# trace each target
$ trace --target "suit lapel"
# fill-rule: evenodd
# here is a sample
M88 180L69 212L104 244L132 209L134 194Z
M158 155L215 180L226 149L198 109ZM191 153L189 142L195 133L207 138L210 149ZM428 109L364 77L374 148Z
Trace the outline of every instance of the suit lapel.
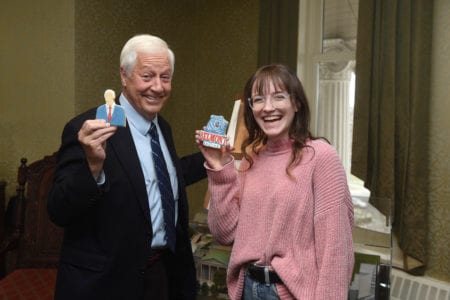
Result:
M160 116L157 118L159 118L158 122L166 144L170 154L173 163L177 169L177 178L179 174L177 166L176 161L177 163L177 155L175 149L174 143L172 139L172 136L170 128L164 119Z
M138 200L145 216L151 225L149 206L148 201L148 197L145 184L145 180L142 171L138 156L131 134L128 123L126 127L119 127L116 132L109 140L109 144L114 152L116 153L118 160L128 177L131 183L132 184Z

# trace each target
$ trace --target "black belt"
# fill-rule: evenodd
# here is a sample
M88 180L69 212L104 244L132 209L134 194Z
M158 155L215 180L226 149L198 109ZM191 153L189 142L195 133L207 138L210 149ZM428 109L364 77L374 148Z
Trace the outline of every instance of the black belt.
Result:
M147 259L147 267L151 266L156 262L163 258L164 254L169 250L166 249L151 249Z
M255 265L256 264L248 264L246 270L247 268L247 273L250 278L258 282L268 284L281 284L282 282L277 273L274 271L269 270L268 267Z

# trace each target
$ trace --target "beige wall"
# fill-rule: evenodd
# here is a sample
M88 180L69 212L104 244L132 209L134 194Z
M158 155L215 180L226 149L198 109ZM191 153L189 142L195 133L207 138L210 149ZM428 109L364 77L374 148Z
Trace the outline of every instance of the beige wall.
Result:
M0 10L0 133L1 140L0 147L0 180L7 180L7 199L15 192L17 171L21 158L25 157L31 162L41 158L45 155L53 153L58 147L60 134L64 124L74 113L74 13L73 1L50 0L30 1L3 1Z
M450 73L450 0L435 0L432 45L432 59L431 92L431 129L429 140L424 136L424 142L429 142L431 151L430 156L430 203L429 226L430 230L429 245L429 263L427 275L450 282L450 253L449 249L450 233L450 138L450 119L448 115L450 108L450 87L449 83Z
M30 5L24 8L23 3L12 2L2 6L0 14L1 36L6 36L6 41L1 41L0 56L2 64L0 82L2 94L1 104L0 132L2 139L0 165L0 180L7 180L7 198L15 192L17 169L21 157L26 157L32 162L57 150L63 125L76 114L103 103L103 93L108 87L120 92L119 69L119 56L121 48L127 39L136 33L149 33L158 35L167 41L176 54L176 61L172 96L162 113L171 123L179 155L187 154L197 150L193 138L194 130L202 127L208 120L210 114L222 114L229 120L235 95L241 91L246 80L256 67L259 0L233 1L211 0L173 1L145 0L128 1L110 0L63 0L44 0L37 2L29 0ZM205 181L188 188L192 217L201 207L206 186Z

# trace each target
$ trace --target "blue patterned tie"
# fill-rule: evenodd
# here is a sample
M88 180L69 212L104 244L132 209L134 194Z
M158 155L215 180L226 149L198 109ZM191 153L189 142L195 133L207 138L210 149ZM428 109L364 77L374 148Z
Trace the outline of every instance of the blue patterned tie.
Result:
M175 229L175 217L174 198L169 175L159 141L158 132L154 123L152 121L150 129L151 141L152 155L159 188L161 196L161 201L162 205L167 242L169 248L173 253L175 250L175 242L176 238Z

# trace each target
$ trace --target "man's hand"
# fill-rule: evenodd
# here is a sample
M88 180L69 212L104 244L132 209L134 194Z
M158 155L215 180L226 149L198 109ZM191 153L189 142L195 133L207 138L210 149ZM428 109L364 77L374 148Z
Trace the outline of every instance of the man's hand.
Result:
M85 152L90 169L92 174L96 180L100 174L100 173L103 168L103 164L106 157L106 140L112 136L116 132L117 128L116 126L111 126L103 120L86 120L78 133L78 139L83 148Z

